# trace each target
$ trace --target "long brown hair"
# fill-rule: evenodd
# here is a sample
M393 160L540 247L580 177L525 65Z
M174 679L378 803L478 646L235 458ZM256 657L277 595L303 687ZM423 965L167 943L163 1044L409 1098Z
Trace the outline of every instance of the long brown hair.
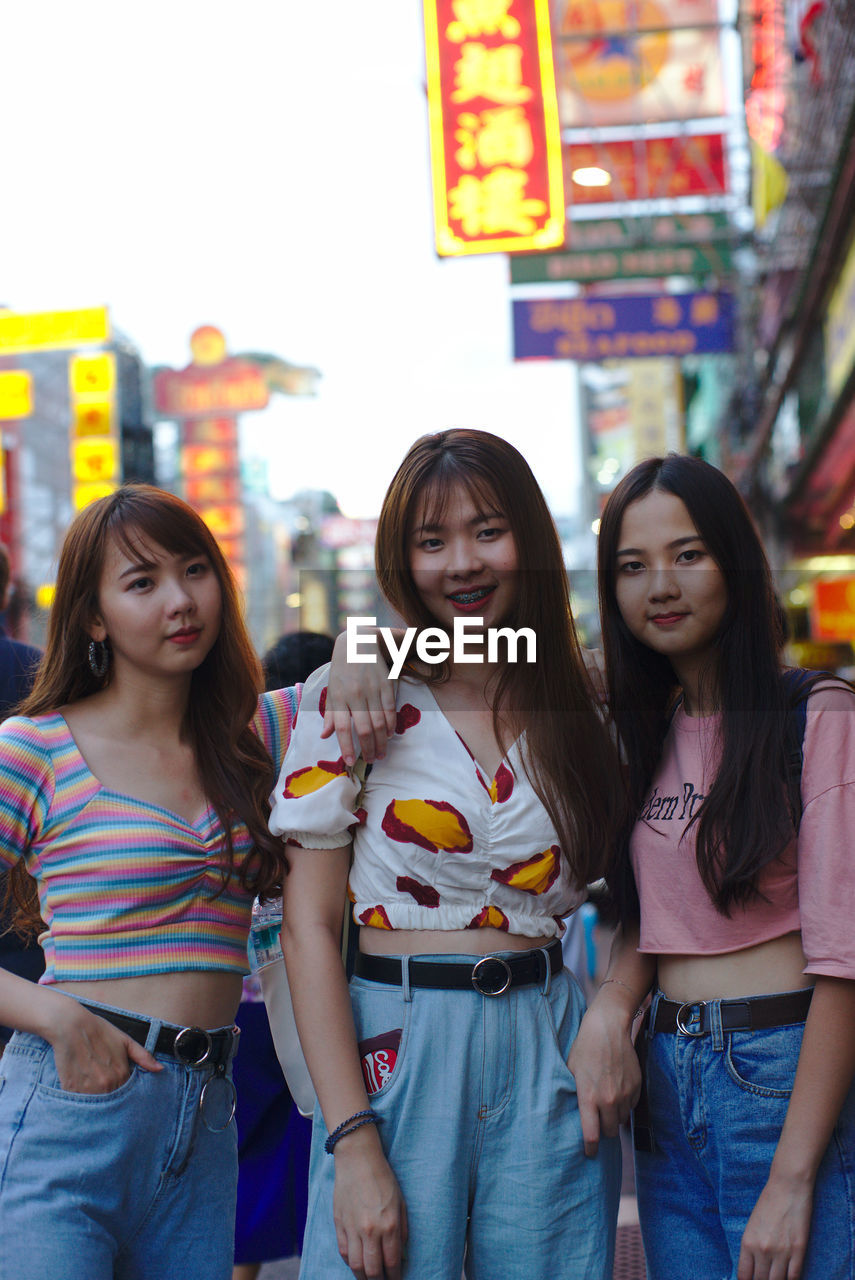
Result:
M237 818L247 826L253 846L238 875L242 886L266 897L279 890L285 869L283 846L267 830L268 798L275 779L272 760L251 725L262 683L261 668L245 627L236 582L215 538L195 510L173 495L148 485L126 485L83 510L69 528L60 554L55 593L48 624L46 649L30 695L17 707L17 714L36 717L97 693L111 681L111 668L103 678L92 673L87 658L90 622L98 609L98 593L107 549L112 541L135 560L148 559L148 548L155 545L174 555L206 555L221 589L221 619L218 637L202 663L194 671L182 730L193 749L204 792L225 831L226 877L234 870L232 824ZM20 861L10 875L10 890L19 908L18 923L29 932L40 927L33 883Z
M554 826L569 869L580 887L603 875L612 826L620 810L619 770L616 755L595 707L570 608L568 583L558 536L542 493L525 459L507 441L481 430L453 429L420 438L412 445L391 483L383 503L376 539L376 573L383 594L408 623L419 628L438 624L423 602L409 568L412 525L423 503L428 509L427 523L438 523L454 485L463 485L483 511L499 510L508 522L516 544L518 559L518 593L509 617L502 620L502 626L533 628L537 641L537 662L505 663L496 683L493 699L493 722L497 740L503 741L502 717L507 717L516 733L526 731L525 769Z

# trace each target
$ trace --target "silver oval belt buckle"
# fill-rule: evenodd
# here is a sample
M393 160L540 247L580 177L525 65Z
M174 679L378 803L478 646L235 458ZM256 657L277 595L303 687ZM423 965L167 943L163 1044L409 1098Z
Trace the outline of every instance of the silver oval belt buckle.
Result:
M694 1038L702 1037L706 1033L703 1024L703 1011L706 1006L707 1001L692 1001L683 1003L677 1011L675 1020L678 1029L682 1034ZM686 1025L684 1014L685 1009L690 1011L689 1020L690 1024L695 1022L695 1016L690 1012L697 1009L697 1024L694 1028L690 1025Z
M235 1114L236 1108L236 1091L231 1077L227 1075L225 1065L218 1066L204 1083L199 1099L199 1109L202 1120L209 1132L218 1134L228 1128ZM218 1101L216 1096L220 1091L215 1087L221 1084L225 1089L225 1095Z
M510 966L503 958L495 956L485 956L474 965L471 975L472 984L476 991L483 996L496 997L500 996L508 990L512 981L512 972Z

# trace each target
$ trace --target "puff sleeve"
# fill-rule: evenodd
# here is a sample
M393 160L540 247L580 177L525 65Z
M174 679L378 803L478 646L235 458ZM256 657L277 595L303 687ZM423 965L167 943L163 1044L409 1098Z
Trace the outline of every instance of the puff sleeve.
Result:
M309 848L337 848L348 845L361 783L354 770L348 770L339 752L336 738L321 739L329 669L328 664L312 674L303 689L296 721L292 723L291 738L271 800L270 831L290 842Z
M855 853L851 837L855 826L855 697L846 687L824 687L811 694L808 703L802 782L803 811L798 838L799 907L806 972L855 980L855 932L852 921L855 898Z

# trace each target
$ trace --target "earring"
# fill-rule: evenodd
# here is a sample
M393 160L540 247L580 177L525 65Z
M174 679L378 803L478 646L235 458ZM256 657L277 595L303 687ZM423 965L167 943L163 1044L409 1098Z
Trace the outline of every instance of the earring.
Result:
M109 667L110 657L110 651L106 643L90 640L88 647L88 665L93 675L100 678L106 675Z

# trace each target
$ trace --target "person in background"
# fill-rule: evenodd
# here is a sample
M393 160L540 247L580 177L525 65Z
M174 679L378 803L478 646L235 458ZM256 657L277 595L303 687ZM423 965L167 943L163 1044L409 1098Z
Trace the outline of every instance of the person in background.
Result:
M239 1163L233 1280L255 1280L263 1262L300 1254L305 1226L311 1122L300 1114L290 1094L275 1051L258 978L252 976L244 980L243 997L235 1020L241 1032L241 1050L234 1064L233 1077L237 1094L236 1115ZM302 684L313 671L330 660L334 639L323 634L303 631L284 635L263 655L262 664L267 691Z
M29 693L42 655L39 649L10 638L4 626L0 623L0 721L6 718L18 703ZM4 901L0 907L0 968L37 982L44 970L44 955L36 940L25 942L13 928L13 912ZM5 613L9 606L11 566L8 549L0 542L0 613ZM12 1032L12 1028L0 1025L0 1057Z

